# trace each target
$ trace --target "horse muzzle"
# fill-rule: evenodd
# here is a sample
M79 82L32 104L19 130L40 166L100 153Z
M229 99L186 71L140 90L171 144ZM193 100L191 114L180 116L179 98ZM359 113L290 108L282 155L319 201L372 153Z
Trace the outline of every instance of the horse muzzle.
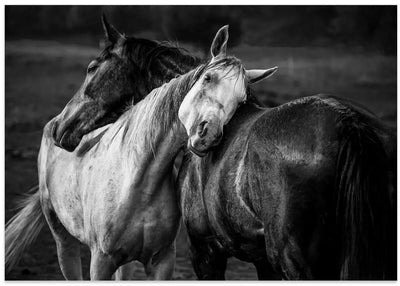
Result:
M202 121L198 126L194 135L190 136L188 143L188 147L189 151L200 157L204 157L209 151L213 147L219 145L223 136L222 128L218 127L220 126L206 121Z
M68 122L62 124L57 121L59 120L55 121L52 130L52 135L55 145L70 152L73 152L79 144L81 140L82 136L79 136L76 131L75 133L71 127L71 126L75 126L75 124L71 124Z

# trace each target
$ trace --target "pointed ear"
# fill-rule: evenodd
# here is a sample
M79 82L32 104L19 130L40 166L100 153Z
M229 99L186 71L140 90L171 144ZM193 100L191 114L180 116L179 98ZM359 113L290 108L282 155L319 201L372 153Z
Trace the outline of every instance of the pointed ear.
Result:
M117 43L119 39L124 38L124 36L116 30L113 26L109 24L104 14L102 14L102 22L105 35L106 39L113 44Z
M213 58L217 57L218 56L225 56L226 54L227 42L229 37L228 28L229 30L229 25L225 25L218 31L212 43L211 48L211 54Z
M246 75L249 84L253 84L262 80L272 75L278 68L279 67L275 67L265 70L246 70Z

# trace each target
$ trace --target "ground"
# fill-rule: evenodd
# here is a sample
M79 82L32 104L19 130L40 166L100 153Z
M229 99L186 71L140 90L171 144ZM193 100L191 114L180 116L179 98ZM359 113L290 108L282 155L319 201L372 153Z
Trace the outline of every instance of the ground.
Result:
M83 46L46 41L24 41L6 41L5 94L5 130L6 134L5 151L5 201L6 221L14 214L15 201L31 187L37 184L36 160L40 144L42 129L46 122L59 113L83 81L86 67L89 62L99 51L96 47ZM391 126L396 128L397 108L396 88L397 74L396 57L383 56L377 53L368 53L357 50L318 48L270 48L241 46L230 51L242 60L247 68L268 68L276 65L280 67L278 72L255 88L257 96L265 103L282 103L299 97L321 93L328 93L357 101L374 112ZM63 280L57 261L55 245L47 226L40 234L35 243L25 252L19 265L10 275L6 276L6 280ZM173 279L192 279L196 278L189 260L185 230L182 227L177 242L177 262ZM232 258L228 265L226 279L256 279L255 269L252 265ZM88 279L89 251L83 246L84 279ZM145 278L140 264L136 271L136 278L141 279Z

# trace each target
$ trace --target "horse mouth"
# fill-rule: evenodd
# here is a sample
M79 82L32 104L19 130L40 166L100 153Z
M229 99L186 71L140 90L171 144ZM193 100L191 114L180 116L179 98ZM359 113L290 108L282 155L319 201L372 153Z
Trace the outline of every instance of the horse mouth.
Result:
M188 147L189 151L196 155L200 157L203 157L208 153L200 151L193 147L190 143L189 141Z
M69 132L64 132L62 135L61 139L59 141L55 141L55 145L69 152L73 152L77 146L77 144L75 144L67 137L71 135Z

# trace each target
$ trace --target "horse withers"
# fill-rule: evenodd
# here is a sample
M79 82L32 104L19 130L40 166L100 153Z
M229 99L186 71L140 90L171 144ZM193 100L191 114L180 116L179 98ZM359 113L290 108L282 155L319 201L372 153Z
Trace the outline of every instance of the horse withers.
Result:
M175 237L179 226L180 214L175 191L173 187L172 167L175 157L187 143L189 134L198 127L198 123L210 114L208 108L196 113L194 120L190 122L181 116L184 126L177 116L185 114L190 105L186 104L180 109L186 95L197 94L198 89L192 90L198 81L206 85L206 73L211 72L218 81L212 86L212 92L203 91L205 102L218 103L218 110L210 120L210 126L227 123L230 118L224 115L233 113L245 96L247 83L245 79L246 72L237 59L225 56L224 41L219 40L225 33L226 27L216 35L212 51L219 51L210 62L158 88L135 106L130 108L117 122L105 129L87 134L81 141L82 146L91 141L101 133L96 145L82 152L79 145L73 153L66 152L54 145L51 138L44 136L39 161L40 190L8 226L6 231L7 241L11 241L24 225L43 224L41 210L49 225L57 245L57 251L62 272L67 279L82 279L79 248L79 242L88 245L91 251L91 279L109 279L118 267L133 260L137 260L142 262L149 277L157 279L171 279L175 258ZM217 143L218 134L211 131L201 137L208 143L202 145L201 152L206 152ZM17 246L22 246L31 239L30 233L24 233L20 238ZM224 94L232 100L222 100L220 94ZM36 216L25 216L30 212ZM262 76L266 71L256 73ZM12 249L6 252L14 254ZM9 261L15 257L7 257Z

